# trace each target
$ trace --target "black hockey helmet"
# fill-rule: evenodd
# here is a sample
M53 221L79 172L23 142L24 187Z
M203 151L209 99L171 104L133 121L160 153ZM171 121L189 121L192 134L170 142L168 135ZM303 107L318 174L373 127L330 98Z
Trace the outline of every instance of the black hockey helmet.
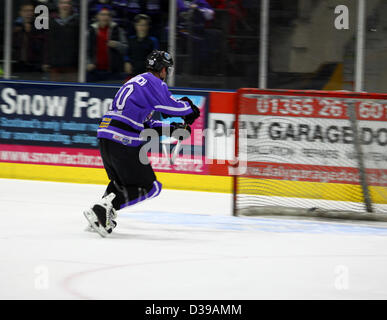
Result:
M148 56L146 59L146 69L149 70L159 72L161 71L163 67L166 67L168 72L173 65L173 61L172 57L169 53L165 51L153 50Z

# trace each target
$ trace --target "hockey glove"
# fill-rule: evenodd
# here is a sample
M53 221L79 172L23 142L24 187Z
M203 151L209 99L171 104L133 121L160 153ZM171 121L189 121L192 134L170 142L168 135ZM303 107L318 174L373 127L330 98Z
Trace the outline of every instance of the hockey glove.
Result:
M188 138L191 134L191 129L189 125L187 124L177 123L173 122L170 126L171 126L171 132L173 133L170 135L178 140L184 140Z
M184 97L180 99L179 100L188 102L190 105L193 112L183 117L184 120L187 124L192 125L197 118L199 118L200 114L200 109L195 105L193 103L188 97Z
M190 105L190 106L194 105L192 101L192 100L187 97L183 97L178 100L183 101L184 101L189 103Z

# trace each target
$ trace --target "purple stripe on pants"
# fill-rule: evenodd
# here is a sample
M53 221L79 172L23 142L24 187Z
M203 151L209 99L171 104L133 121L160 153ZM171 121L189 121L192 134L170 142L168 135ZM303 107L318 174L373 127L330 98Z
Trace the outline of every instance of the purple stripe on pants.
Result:
M120 209L124 208L125 207L131 206L145 200L153 198L159 195L161 191L162 187L162 184L156 180L156 181L153 182L153 186L151 190L145 195L121 205Z

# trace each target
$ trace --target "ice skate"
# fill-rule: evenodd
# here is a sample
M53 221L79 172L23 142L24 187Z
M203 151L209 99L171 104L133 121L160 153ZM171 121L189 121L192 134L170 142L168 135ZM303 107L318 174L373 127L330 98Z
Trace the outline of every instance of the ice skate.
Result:
M103 237L105 237L113 231L117 224L113 219L117 218L116 217L116 212L112 205L112 201L115 197L115 193L111 193L103 198L89 209L84 211L84 214L89 223L88 229L90 228L96 232Z
M115 209L113 207L112 210L112 215L113 213L112 220L112 230L111 230L112 232L117 225L117 222L114 220L117 218L117 214ZM86 232L96 232L96 230L91 226L90 221L88 225L85 229Z

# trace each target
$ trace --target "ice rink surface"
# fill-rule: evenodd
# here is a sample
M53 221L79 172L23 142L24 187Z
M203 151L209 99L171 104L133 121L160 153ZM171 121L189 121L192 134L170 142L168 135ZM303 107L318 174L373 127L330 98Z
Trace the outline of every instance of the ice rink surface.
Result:
M104 186L0 179L0 299L387 299L387 225L383 223L362 223L266 217L256 218L231 217L231 196L227 194L164 190L159 197L131 208L120 211L117 228L109 238L103 239L96 234L83 231L87 224L82 212L103 194Z

